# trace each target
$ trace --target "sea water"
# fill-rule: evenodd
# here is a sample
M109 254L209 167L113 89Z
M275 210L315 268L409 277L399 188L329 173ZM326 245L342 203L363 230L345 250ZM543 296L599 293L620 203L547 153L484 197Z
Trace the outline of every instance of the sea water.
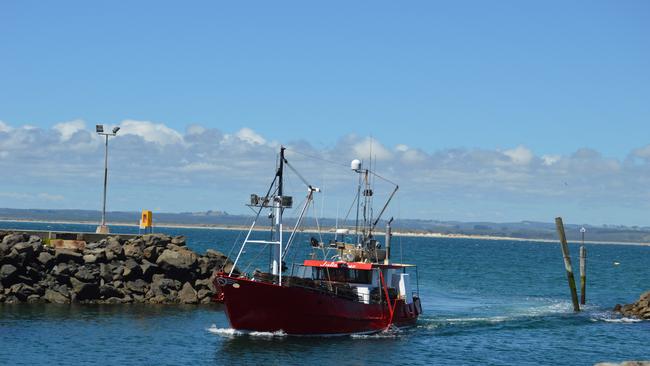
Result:
M54 365L87 364L201 365L242 364L283 365L298 364L341 365L431 364L436 365L589 365L599 362L650 358L650 323L617 316L610 311L615 304L632 302L643 292L650 289L650 246L588 244L588 272L587 305L581 313L573 313L559 244L539 242L411 237L395 237L393 241L393 259L418 264L419 287L424 313L414 328L371 335L334 337L292 337L283 333L243 332L231 329L221 306L143 305L68 305L38 304L0 305L0 365L43 364ZM158 232L187 236L188 246L199 252L212 248L228 254L234 242L242 240L239 231L204 229L156 228ZM95 226L85 225L4 222L0 227L49 230L92 231ZM308 252L310 234L302 234L295 243L298 258ZM266 254L250 249L244 254L257 268ZM137 233L136 227L111 227L114 232ZM570 246L576 270L578 245Z

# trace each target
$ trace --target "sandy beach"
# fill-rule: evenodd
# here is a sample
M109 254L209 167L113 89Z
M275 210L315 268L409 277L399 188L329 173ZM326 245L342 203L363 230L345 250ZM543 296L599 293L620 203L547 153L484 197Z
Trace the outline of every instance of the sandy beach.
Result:
M471 239L493 241L501 241L505 240L510 241L534 242L554 244L559 242L555 239L533 238L524 238L501 236L479 235L453 234L434 232L427 232L405 231L393 230L393 236L412 237L434 238L457 239ZM184 224L165 223L155 225L155 227L164 228L198 229L211 230L232 230L239 231L248 230L250 226L238 225L198 225ZM8 220L0 218L0 222L17 222L47 224L67 224L90 225L97 225L96 221L52 221L30 220L24 219L18 220L14 219ZM607 244L620 245L643 246L650 246L648 242L597 241L585 240L585 244ZM138 227L137 224L121 222L116 222L108 224L112 226L121 226ZM319 233L318 228L305 228L300 230L301 232L312 233ZM319 231L324 233L333 233L335 228L327 227ZM267 229L254 229L261 232ZM577 241L569 241L569 243L580 243Z

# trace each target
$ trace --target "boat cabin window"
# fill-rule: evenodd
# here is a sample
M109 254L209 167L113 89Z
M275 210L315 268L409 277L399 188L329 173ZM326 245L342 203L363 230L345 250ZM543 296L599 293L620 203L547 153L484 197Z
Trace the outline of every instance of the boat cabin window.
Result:
M344 268L331 268L313 267L313 279L318 280L325 280L341 282L345 282L365 284L371 284L372 280L372 271L366 270L359 270Z

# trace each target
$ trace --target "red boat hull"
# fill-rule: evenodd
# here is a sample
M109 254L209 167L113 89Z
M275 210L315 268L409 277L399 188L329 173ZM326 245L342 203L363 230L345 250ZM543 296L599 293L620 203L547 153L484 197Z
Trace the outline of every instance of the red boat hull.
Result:
M402 299L398 299L390 309L387 304L367 304L300 287L279 286L275 284L231 277L219 274L214 283L221 291L220 299L224 302L228 318L232 327L238 330L271 332L282 331L288 334L301 335L333 335L367 333L382 331L390 326L405 327L414 325L421 311L420 306L415 306L419 299L408 305ZM391 308L395 309L391 317Z

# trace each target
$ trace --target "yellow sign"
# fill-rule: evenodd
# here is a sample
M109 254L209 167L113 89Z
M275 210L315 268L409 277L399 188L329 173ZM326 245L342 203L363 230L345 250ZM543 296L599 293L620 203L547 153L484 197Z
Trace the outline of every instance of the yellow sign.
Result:
M140 224L140 229L144 229L153 227L152 226L152 211L148 210L142 210L142 214Z

